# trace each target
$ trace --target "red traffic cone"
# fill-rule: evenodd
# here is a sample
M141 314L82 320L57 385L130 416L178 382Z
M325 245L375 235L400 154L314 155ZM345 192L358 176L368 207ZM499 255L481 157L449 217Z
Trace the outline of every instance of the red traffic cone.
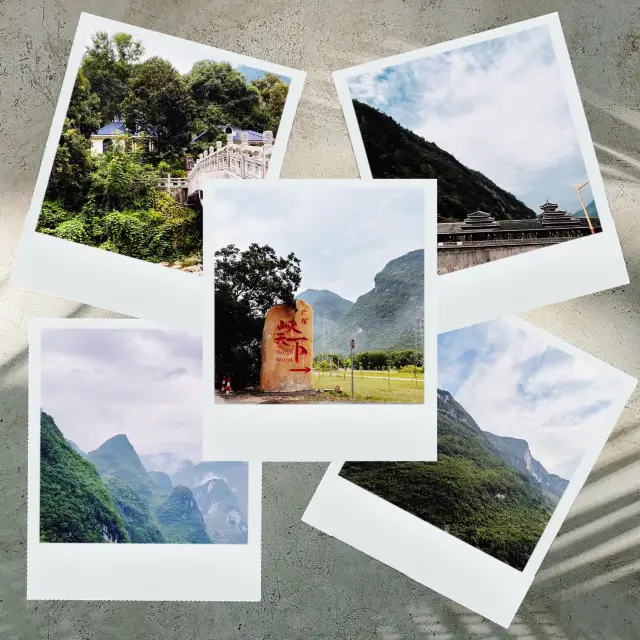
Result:
M221 392L225 393L224 392L226 387L226 377L224 376L223 375L221 387Z
M230 378L228 378L226 384L226 394L228 395L230 392Z

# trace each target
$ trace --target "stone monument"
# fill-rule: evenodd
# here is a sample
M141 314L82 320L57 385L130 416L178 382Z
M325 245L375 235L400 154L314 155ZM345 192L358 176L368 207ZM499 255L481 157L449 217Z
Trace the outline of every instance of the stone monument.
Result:
M295 309L286 304L273 306L266 314L263 331L261 350L262 363L261 367L260 388L262 392L284 392L312 390L313 328L313 311L311 305L299 299Z

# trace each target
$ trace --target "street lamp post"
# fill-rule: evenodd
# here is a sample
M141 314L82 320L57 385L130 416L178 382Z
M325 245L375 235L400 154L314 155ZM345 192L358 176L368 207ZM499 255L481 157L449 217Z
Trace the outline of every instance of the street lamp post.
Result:
M354 376L354 359L355 339L352 338L350 341L350 347L351 369L351 394L352 400L355 399Z

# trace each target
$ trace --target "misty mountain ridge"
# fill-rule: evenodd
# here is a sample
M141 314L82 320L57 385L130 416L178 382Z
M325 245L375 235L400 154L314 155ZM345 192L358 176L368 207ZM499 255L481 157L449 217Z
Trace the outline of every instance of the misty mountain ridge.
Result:
M198 485L186 486L162 471L147 471L126 435L120 434L111 438L83 457L66 440L50 417L42 412L41 429L42 447L49 441L55 455L41 460L41 478L55 478L61 465L65 470L63 476L73 478L73 469L79 469L80 476L64 489L57 488L61 481L49 482L54 490L48 493L47 504L41 504L46 531L40 533L49 541L163 543L242 543L247 541L246 504L248 500L248 469L246 463L221 463L221 468L239 487L234 493L223 478L216 478L208 492L216 497L214 510L211 499L206 506L210 511L206 520L194 495L207 491ZM211 474L211 467L201 468L184 459L177 472L185 475L191 470L196 469L187 480L196 482ZM79 531L67 533L77 499L75 487L85 484L88 488L82 499L82 505L99 505L78 507ZM150 457L157 463L161 460L175 463L170 453ZM245 501L244 510L239 501ZM242 482L242 469L246 478Z

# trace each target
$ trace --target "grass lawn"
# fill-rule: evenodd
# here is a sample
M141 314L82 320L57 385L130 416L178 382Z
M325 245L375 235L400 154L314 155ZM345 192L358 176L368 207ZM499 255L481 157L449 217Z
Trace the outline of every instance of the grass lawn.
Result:
M386 372L362 372L366 377L360 377L358 372L354 372L355 396L355 402L424 403L424 383L419 377L418 381L395 379L393 372L388 380L386 376ZM351 377L349 371L344 378L342 372L329 376L328 372L313 374L313 389L332 389L339 385L343 393L333 397L340 401L350 400L351 390ZM397 374L395 378L409 377L407 375ZM379 373L381 376L374 376Z

